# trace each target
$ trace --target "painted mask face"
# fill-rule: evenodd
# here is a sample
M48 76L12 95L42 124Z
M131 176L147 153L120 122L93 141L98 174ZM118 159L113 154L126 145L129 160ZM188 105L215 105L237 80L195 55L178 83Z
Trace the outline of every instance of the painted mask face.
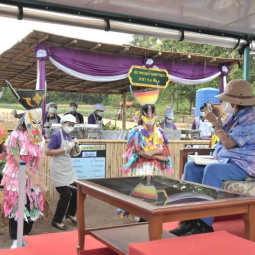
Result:
M30 110L25 113L25 122L26 128L28 132L30 139L33 144L40 145L40 144L42 140L42 110L40 109L32 109L34 110Z
M149 133L153 133L155 131L156 123L155 108L156 107L151 105L147 105L141 110L143 110L143 114L141 118L143 122L145 128Z

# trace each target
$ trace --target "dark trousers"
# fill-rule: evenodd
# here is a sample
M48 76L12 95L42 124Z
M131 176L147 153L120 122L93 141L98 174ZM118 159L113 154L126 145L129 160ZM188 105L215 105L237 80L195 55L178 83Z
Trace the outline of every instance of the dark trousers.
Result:
M58 202L55 214L52 220L58 223L62 223L62 219L64 218L65 214L72 216L75 216L77 208L77 190L66 186L61 186L63 187L56 187L56 189L60 195L60 198ZM77 186L74 184L72 184L72 186Z
M15 240L16 238L17 240L17 221L15 219L11 218L10 220L9 218L9 234L10 238ZM32 229L33 223L33 221L29 220L28 221L28 222L24 220L23 236L25 235L29 235Z
M1 186L1 182L3 177L1 173L0 174L0 188L3 188L3 186Z
M14 218L10 218L9 221L9 235L11 239L17 239L17 222ZM28 219L28 222L24 220L23 236L24 235L29 235L32 229L33 223L34 222ZM30 201L28 197L27 196L27 201L26 205L25 205L28 211L30 211Z

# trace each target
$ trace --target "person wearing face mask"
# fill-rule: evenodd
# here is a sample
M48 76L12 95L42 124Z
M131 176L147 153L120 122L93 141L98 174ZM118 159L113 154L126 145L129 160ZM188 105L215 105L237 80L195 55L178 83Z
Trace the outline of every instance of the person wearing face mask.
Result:
M212 136L213 132L214 134L214 129L212 128L212 124L205 118L207 111L206 107L204 105L200 107L200 116L195 118L192 125L192 130L200 130L200 135L199 139L206 140L210 140Z
M79 154L79 151L77 151L77 139L73 140L70 134L74 129L74 125L76 124L76 118L71 114L66 114L61 120L61 129L54 133L51 137L50 141L46 150L46 155L51 156L50 169L50 173L52 178L52 183L55 188L60 195L55 214L52 221L52 226L57 228L61 230L67 230L67 228L62 221L65 215L69 219L75 224L77 223L76 213L77 205L76 201L77 199L77 194L76 189L70 187L75 185L74 180L78 178L72 164L71 157ZM58 180L59 182L55 181Z
M251 84L244 80L232 80L227 85L225 92L217 96L216 97L223 101L223 112L229 114L222 125L220 111L217 107L211 112L206 115L206 119L212 123L216 134L217 134L220 140L215 147L213 157L219 161L219 163L212 163L205 166L203 165L197 165L192 161L187 162L184 169L184 180L200 183L218 188L222 188L222 181L229 180L236 181L240 181L250 176L255 176L255 110L253 106L255 103L255 99L252 95L252 89ZM213 222L213 218L204 218L206 219L184 221L180 223L179 227L169 232L178 236L185 236L202 233L213 232L212 224Z
M48 105L48 110L45 114L44 122L45 132L45 138L50 138L52 134L52 132L49 128L52 122L53 123L60 123L60 119L62 119L56 114L57 110L57 104L54 102L50 102Z
M48 105L48 110L45 114L45 123L60 123L61 118L56 114L57 110L57 104L54 102L50 102Z
M102 124L102 119L105 109L104 105L98 103L94 105L94 111L90 116L89 114L88 120L88 124L99 124L101 122Z
M171 107L166 107L165 119L164 122L161 123L161 127L163 130L168 129L173 130L177 130L177 129L176 125L171 121L174 119L173 110L173 106Z
M70 112L64 114L64 115L71 114L76 118L76 123L79 124L84 124L84 120L83 116L79 113L77 112L78 104L75 102L71 102L70 105Z

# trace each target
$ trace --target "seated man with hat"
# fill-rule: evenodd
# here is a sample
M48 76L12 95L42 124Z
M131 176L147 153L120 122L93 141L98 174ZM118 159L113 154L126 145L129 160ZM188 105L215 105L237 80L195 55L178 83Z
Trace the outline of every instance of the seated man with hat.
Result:
M94 111L88 118L88 124L99 124L99 122L102 122L102 118L105 110L105 108L103 104L99 104L99 103L94 105Z
M255 176L255 110L253 106L255 103L255 99L252 95L252 89L251 84L244 80L232 80L227 85L225 92L217 96L222 102L223 112L229 114L223 125L221 121L220 111L218 108L214 107L213 111L206 114L205 118L212 123L216 134L219 138L219 141L215 147L215 150L213 155L219 162L206 165L197 165L192 161L187 162L184 169L184 180L200 183L215 187L222 188L222 182L226 180L240 181L245 179L248 176ZM184 221L180 223L179 227L169 232L178 236L185 236L209 232L213 232L212 224L213 222L213 218L204 218L204 219Z
M166 107L165 119L164 122L161 123L161 127L163 130L168 129L173 130L177 130L177 129L176 125L171 121L174 119L173 110L173 106L169 107Z

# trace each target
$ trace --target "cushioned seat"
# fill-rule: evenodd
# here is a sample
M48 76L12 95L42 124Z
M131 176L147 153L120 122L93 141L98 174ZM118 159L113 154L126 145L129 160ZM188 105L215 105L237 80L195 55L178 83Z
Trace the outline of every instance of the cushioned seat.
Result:
M239 181L224 181L223 184L223 188L230 191L235 192L237 192L248 195L255 196L255 182Z

